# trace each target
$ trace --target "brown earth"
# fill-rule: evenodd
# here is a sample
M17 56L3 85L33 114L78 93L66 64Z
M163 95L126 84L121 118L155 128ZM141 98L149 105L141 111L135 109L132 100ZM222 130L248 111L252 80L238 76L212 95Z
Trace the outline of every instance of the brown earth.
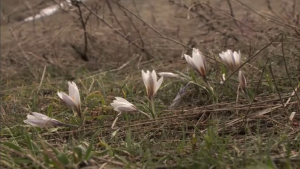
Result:
M82 60L78 52L82 52L84 44L83 37L84 32L81 26L77 8L73 8L68 11L61 11L51 16L32 22L23 23L23 19L54 3L53 1L31 0L26 1L20 0L1 0L1 73L3 79L22 78L28 79L40 77L45 65L51 71L52 75L59 77L63 75L75 76L75 72L85 68L90 71L114 69L134 56L138 55L147 60L153 57L167 61L180 58L182 52L188 49L183 44L191 47L195 46L207 54L216 54L222 50L229 48L240 50L247 55L253 54L261 44L267 43L284 29L295 35L294 27L288 25L296 25L297 21L293 21L293 15L300 17L292 9L297 9L300 1L296 1L296 8L291 1L273 1L268 5L267 1L255 0L230 1L232 8L232 17L230 11L228 1L222 0L206 1L184 0L147 0L119 1L123 8L116 3L102 0L91 0L85 3L113 28L107 26L95 16L91 14L87 23L88 41L88 63ZM272 22L263 16L279 19L275 28ZM89 11L81 6L84 18L89 15ZM196 5L188 13L188 7L199 2L204 4ZM127 40L114 32L119 31ZM173 42L164 37L171 38L179 42ZM142 50L132 45L137 44ZM134 16L131 12L137 15L141 20ZM235 16L236 22L231 18ZM285 20L287 25L282 25ZM147 26L143 21L149 24Z

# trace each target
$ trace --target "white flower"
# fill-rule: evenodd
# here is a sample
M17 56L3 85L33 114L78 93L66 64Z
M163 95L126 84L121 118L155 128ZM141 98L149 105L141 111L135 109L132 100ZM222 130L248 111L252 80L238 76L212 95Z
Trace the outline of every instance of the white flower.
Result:
M169 77L174 78L172 77L176 78L180 76L179 75L171 72L159 72L158 75L162 77Z
M193 69L197 71L199 75L203 77L205 80L206 78L206 65L205 56L198 50L200 49L193 48L192 55L192 57L191 57L188 55L184 54L185 58L189 65L190 64L193 68Z
M150 72L148 69L147 72L144 72L142 69L142 75L143 81L145 85L147 92L148 97L150 98L154 97L154 96L157 92L157 91L161 85L163 81L163 77L161 77L157 82L157 76L155 70L153 70L150 74Z
M25 122L24 123L28 124L34 127L38 127L42 128L47 127L54 127L66 125L57 120L49 117L43 114L35 112L32 112L32 115L30 114L27 115L27 119L23 121Z
M220 57L223 62L231 71L235 71L241 64L241 55L240 50L238 54L236 51L232 52L231 50L226 50L228 51L224 51L218 55L220 56Z
M69 90L69 95L63 92L59 92L57 93L60 98L68 105L72 107L77 112L81 119L81 103L79 91L77 85L73 82L68 82Z
M240 72L239 70L239 88L242 89L245 93L247 85L245 76L244 75L241 70Z
M115 100L110 104L114 109L115 111L119 112L116 117L112 124L111 128L115 128L114 127L119 117L122 113L123 112L137 111L143 114L149 118L150 119L152 118L146 113L137 109L133 104L129 102L125 99L120 97L115 97Z
M117 98L113 101L114 102L110 104L114 109L115 111L119 112L123 112L136 111L137 109L133 104L129 102L125 99L120 97L114 97Z

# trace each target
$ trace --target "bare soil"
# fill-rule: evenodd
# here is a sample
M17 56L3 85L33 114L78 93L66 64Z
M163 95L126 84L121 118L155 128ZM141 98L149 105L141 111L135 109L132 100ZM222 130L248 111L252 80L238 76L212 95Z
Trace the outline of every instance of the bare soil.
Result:
M77 71L83 69L90 71L107 70L115 68L124 63L130 58L137 55L141 56L145 61L154 57L163 61L176 60L180 61L181 52L188 50L184 45L200 48L204 53L215 53L227 48L238 49L247 54L254 53L245 47L251 43L255 45L261 42L269 42L283 27L273 28L265 18L258 15L263 14L274 17L274 12L279 13L287 9L293 9L292 3L288 1L273 1L268 5L267 1L257 0L242 0L243 5L237 1L231 1L232 14L230 10L228 2L224 0L204 1L182 0L149 0L119 1L128 11L110 1L110 8L105 0L90 0L85 3L112 27L107 26L94 15L90 15L88 10L82 7L84 17L90 16L87 23L88 41L88 62L83 61L78 54L83 51L84 42L83 37L84 32L81 26L77 8L72 8L67 11L61 11L51 16L32 22L23 23L24 18L36 13L43 8L56 3L52 1L32 0L25 1L19 0L2 0L1 5L1 73L4 80L13 78L38 79L46 65L54 77L69 76L74 77ZM178 44L166 39L165 36L182 43ZM280 19L284 19L291 14L285 12ZM200 2L204 4L196 5L188 12L188 8ZM233 22L231 14L235 17L238 22ZM126 39L115 33L119 31ZM133 43L141 47L141 49L134 47ZM135 17L132 12L140 18Z

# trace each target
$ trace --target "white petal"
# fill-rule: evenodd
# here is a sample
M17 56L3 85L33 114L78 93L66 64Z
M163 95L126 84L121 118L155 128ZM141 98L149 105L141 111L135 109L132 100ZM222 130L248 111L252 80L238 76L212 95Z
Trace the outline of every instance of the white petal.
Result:
M156 85L156 88L154 94L156 94L161 85L163 81L163 77L161 77L158 81Z
M23 122L30 125L34 127L44 127L44 124L40 122L33 122L30 120L23 120Z
M151 74L152 78L155 84L157 81L157 75L155 70L153 70Z
M142 76L144 84L146 87L147 89L148 87L148 72L146 73L145 74L144 70L140 71L142 72Z
M115 109L113 110L120 111L130 111L128 110L132 111L137 109L136 108L133 104L129 102L125 99L120 97L116 97L116 101L115 99L112 103L109 104ZM125 107L125 109L123 108L121 107Z
M78 108L78 104L77 106L76 104L72 98L63 92L58 92L59 97L64 101L65 101L66 104L72 107L77 109Z
M38 119L36 117L30 114L27 114L26 118L27 116L27 119L32 120Z
M186 60L190 66L192 66L193 69L197 69L197 68L193 62L192 58L188 55L184 54Z
M127 103L131 103L126 100L126 99L119 97L115 97L116 100L119 101Z
M63 124L59 121L55 119L49 117L43 114L35 112L32 112L32 115L30 114L27 115L27 119L23 121L25 122L24 123L28 124L35 127L54 127L62 125Z
M79 91L77 85L73 82L68 82L69 95L74 101L77 106L79 106L81 104Z
M126 106L132 106L132 104L130 104L126 103L128 104L124 103L112 102L114 103L110 103L111 106L115 108L117 107Z
M227 55L232 56L233 54L232 50L228 49L227 50Z
M51 120L51 118L43 114L35 112L32 112L33 116L38 119L47 120Z
M172 77L170 78L175 77L179 77L179 75L177 74L175 74L171 72L159 72L158 75L164 77Z
M223 60L224 60L224 52L220 52L222 53L219 53L219 57Z
M240 66L241 62L241 56L240 52L238 53L235 51L233 54L234 59L235 63L235 66Z
M57 92L57 95L62 99L63 99L62 94L63 93L65 92Z
M204 65L201 54L200 53L198 49L194 48L193 49L192 57L193 57L192 59L193 63L198 70L200 70L200 67L203 67Z
M244 90L247 86L246 79L243 73L241 72L243 71L239 71L239 76L238 74L239 80L239 86L242 87L240 88Z
M121 107L117 107L113 110L120 112L123 112L136 111L136 108L135 108L131 106L119 106Z
M203 69L204 69L206 75L206 60L205 56L201 53L202 52L198 50L198 52L201 58L200 57L201 60L200 65L202 68Z

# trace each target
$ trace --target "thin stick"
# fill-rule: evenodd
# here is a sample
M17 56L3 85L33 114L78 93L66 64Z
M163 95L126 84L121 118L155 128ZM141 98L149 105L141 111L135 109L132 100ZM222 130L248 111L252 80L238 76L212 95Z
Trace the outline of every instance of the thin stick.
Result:
M40 165L38 166L44 169L46 169L49 167L47 167L40 162L31 155L32 154L26 153L22 153L14 150L10 148L4 147L6 146L1 146L1 149L5 149L5 151L9 151L22 157L26 157L28 158L38 165Z
M148 117L150 119L152 119L152 117L146 113L138 109L137 111Z
M237 22L237 18L236 20L234 14L230 0L227 0L228 5L230 10L230 14L233 19L233 21L238 28L239 28L242 33L243 33L243 31L239 26Z
M78 51L76 52L79 52L81 57L84 61L88 61L89 60L87 56L88 48L88 43L86 25L88 19L87 17L86 21L84 21L82 11L80 5L76 3L73 3L73 5L77 7L79 12L80 20L82 27L84 31L84 52L82 53Z
M281 57L283 57L284 65L287 75L287 76L289 80L290 85L294 86L293 85L290 75L289 74L289 72L287 67L286 58L285 60L284 46L282 45L284 45L283 41L283 37L284 37L282 33L282 37L281 46L283 56ZM300 100L296 90L294 90L294 91L299 102L300 102Z
M29 60L28 56L27 55L22 47L19 42L18 39L14 33L11 27L9 27L9 29L15 40L23 55L26 61L25 62L25 63L29 69L31 73L32 73L35 78L37 78L35 74L32 72L31 67L28 63L27 61Z
M121 32L116 29L115 29L103 19L97 14L93 11L86 5L82 2L80 3L88 10L97 18L101 21L112 30L117 34L121 36L124 39L130 44L131 44L139 49L143 52L145 52L145 53L153 58L157 58L155 56L150 53L146 50L144 49L140 46L134 43L130 40L126 37L128 36L123 35Z
M38 87L38 91L39 91L42 85L44 78L47 66L45 64L43 72L40 83Z
M112 124L111 128L114 129L114 127L119 117L122 113L123 112L119 112L116 117Z
M238 105L239 95L239 87L238 85L237 91L236 104L237 105ZM236 109L236 113L237 115L239 110L237 109Z
M268 65L269 60L268 58L263 69L260 77L253 95L253 99L252 99L247 111L246 115L244 117L244 122L246 122L251 108L254 102L254 101L256 94L256 90L257 92L259 88L262 80L263 78L264 73L266 68L267 63Z
M106 0L107 5L109 9L117 23L121 28L124 34L126 34L124 27L122 26L115 14L112 9L111 4L110 6L110 1L108 0Z
M281 102L283 107L284 107L284 103L280 93L279 89L277 85L276 80L274 76L271 64L269 64L269 67L268 65L270 72L270 73L272 77L276 90L280 99L280 103Z
M286 102L284 106L285 108L290 101L292 97L293 96L297 93L294 92L297 92L299 86L297 86L294 90L291 95Z
M126 8L118 2L117 2L114 0L111 1L117 4L117 5L128 12L134 16L139 20L149 27L150 28L161 37L165 39L169 40L173 42L181 45L187 48L191 48L191 47L176 40L168 37L164 35L159 32L152 26L142 19L137 15L131 11Z

